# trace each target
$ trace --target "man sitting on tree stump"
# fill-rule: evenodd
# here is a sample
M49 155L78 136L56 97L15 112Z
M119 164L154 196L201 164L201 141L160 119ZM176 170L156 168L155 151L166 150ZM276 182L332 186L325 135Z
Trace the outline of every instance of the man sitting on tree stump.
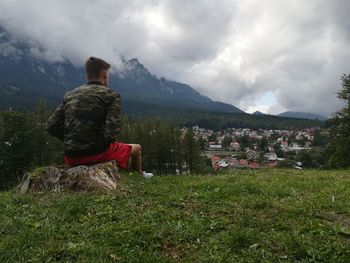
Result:
M85 65L88 83L81 86L65 94L63 101L48 120L47 125L47 130L52 136L56 137L64 142L65 163L71 166L86 165L90 165L113 160L116 160L120 168L124 169L128 169L129 161L131 161L131 166L141 175L148 177L154 176L152 174L143 172L141 166L141 146L138 144L126 144L117 142L121 124L121 118L120 114L121 106L121 102L120 95L108 88L108 83L109 77L108 72L111 66L101 58L91 57L86 61Z

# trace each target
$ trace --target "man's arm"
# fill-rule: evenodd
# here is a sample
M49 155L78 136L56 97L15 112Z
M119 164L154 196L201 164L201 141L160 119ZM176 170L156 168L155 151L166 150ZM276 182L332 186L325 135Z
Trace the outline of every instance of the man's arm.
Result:
M121 115L120 117L121 111L121 101L120 96L119 94L115 94L115 98L114 99L108 107L107 110L105 125L105 136L106 140L108 143L112 143L117 141L120 130L121 122Z
M46 124L46 126L48 133L57 138L63 141L64 137L64 128L65 116L63 103L62 102L59 106L52 115L51 115Z

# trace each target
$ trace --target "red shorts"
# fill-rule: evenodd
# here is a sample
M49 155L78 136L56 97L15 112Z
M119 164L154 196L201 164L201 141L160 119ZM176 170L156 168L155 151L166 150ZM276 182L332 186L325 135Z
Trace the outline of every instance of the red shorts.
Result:
M116 143L111 143L108 149L104 152L96 155L84 157L65 157L65 163L71 166L86 165L96 164L113 160L117 161L119 167L123 169L127 169L131 153L132 148L130 145L122 143L114 142Z

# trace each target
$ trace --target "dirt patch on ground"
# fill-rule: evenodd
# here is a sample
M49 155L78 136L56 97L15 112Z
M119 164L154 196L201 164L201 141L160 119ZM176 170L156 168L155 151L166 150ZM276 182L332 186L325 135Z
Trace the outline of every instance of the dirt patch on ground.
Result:
M333 223L335 223L344 227L349 228L350 228L350 215L339 213L329 213L326 218Z

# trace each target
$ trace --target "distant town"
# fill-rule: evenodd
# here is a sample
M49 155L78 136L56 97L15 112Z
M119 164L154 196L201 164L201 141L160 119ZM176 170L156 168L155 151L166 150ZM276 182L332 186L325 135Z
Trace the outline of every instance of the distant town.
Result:
M198 141L203 155L207 157L211 162L212 168L217 171L226 169L245 168L257 169L261 168L288 167L299 169L303 169L304 164L296 157L302 152L308 152L315 148L319 148L325 145L324 138L328 138L328 131L317 128L313 128L298 130L268 130L260 129L256 130L250 129L233 128L221 131L215 131L194 126L193 130ZM186 132L187 128L183 128L182 131Z

